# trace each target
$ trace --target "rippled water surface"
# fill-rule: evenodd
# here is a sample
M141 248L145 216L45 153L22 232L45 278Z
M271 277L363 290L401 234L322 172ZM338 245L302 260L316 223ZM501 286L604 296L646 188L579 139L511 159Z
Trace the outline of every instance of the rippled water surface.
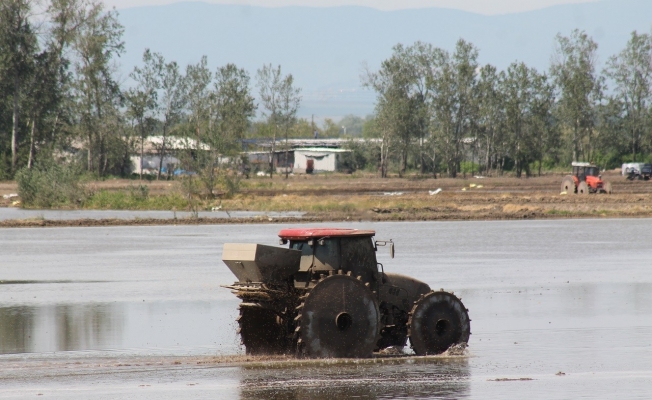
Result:
M584 398L649 398L652 391L652 243L652 220L575 220L559 221L360 223L345 225L376 230L378 239L395 239L397 256L392 261L382 247L378 255L386 271L405 273L460 295L470 311L472 331L468 356L456 358L377 360L358 362L308 362L224 364L205 362L213 357L244 353L235 334L236 298L220 286L235 279L219 259L224 242L255 242L277 246L277 234L282 225L0 229L0 398L45 396L56 398L132 398L309 399L354 398L383 399ZM179 365L167 363L171 356L182 360Z

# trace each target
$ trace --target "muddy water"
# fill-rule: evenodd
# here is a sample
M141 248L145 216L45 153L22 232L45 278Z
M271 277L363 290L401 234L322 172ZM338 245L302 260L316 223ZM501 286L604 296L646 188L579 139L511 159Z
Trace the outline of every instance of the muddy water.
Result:
M219 260L223 242L255 242L274 245L280 225L9 229L0 229L0 398L34 397L39 394L53 398L115 398L328 399L335 398L404 399L515 398L649 398L652 391L652 272L651 220L578 220L570 221L358 223L355 227L376 229L378 239L395 239L397 255L392 261L382 247L378 256L386 271L405 273L459 294L470 311L472 332L468 357L347 362L267 363L228 365L212 362L215 357L242 353L235 333L236 299L219 285L231 283L233 278Z

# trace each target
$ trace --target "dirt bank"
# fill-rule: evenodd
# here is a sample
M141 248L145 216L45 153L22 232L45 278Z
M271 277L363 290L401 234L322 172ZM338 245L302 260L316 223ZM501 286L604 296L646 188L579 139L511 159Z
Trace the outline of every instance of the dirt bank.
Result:
M106 226L279 223L292 224L302 222L359 221L494 220L576 218L652 218L652 181L628 181L614 173L605 173L604 179L613 183L614 195L594 194L588 195L560 194L561 175L550 175L542 177L523 179L509 177L456 179L408 178L381 179L369 176L330 175L296 176L286 180L281 177L252 179L246 182L241 192L233 198L206 202L201 205L208 210L219 202L220 209L226 211L302 211L306 213L302 218L274 218L266 216L247 218L195 218L161 219L148 218L132 219L93 219L55 220L37 219L0 221L0 227ZM149 182L151 196L163 196L175 190L175 182ZM120 191L133 186L134 181L115 180L94 183L98 188ZM12 192L11 183L0 184L0 192Z

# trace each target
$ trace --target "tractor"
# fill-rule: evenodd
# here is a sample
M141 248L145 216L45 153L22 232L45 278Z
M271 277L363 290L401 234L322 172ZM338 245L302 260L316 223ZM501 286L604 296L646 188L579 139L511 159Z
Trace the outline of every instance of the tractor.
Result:
M585 194L594 193L602 193L611 194L612 190L611 183L603 181L598 167L590 163L584 162L572 162L572 175L568 175L563 178L561 186L562 192L569 193Z
M635 179L648 181L652 175L652 164L648 163L626 163L622 165L622 175L626 176L627 180L635 180Z
M457 296L444 290L434 291L425 283L407 276L386 272L376 258L377 247L388 246L392 259L394 255L394 242L374 240L375 231L337 228L283 229L279 233L281 247L249 243L228 243L224 245L222 259L238 280L231 285L226 285L241 301L239 307L238 332L247 354L291 354L308 358L365 358L390 347L402 349L409 340L415 355L429 355L440 354L455 345L466 346L471 333L468 311Z

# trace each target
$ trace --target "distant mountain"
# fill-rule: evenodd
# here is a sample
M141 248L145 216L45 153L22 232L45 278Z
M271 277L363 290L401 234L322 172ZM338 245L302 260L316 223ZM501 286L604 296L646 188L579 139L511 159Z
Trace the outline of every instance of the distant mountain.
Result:
M253 75L265 63L280 64L284 72L293 74L298 85L302 87L304 100L300 112L301 116L338 117L347 114L366 115L373 111L374 94L360 88L360 76L364 62L374 71L390 55L392 46L398 43L410 44L418 40L452 51L458 38L462 37L480 47L480 61L504 68L516 59L540 70L547 69L554 46L554 37L559 32L567 36L574 28L583 29L599 43L600 63L624 47L632 31L652 32L652 0L607 0L599 2L557 6L530 12L493 16L486 16L460 11L438 8L386 11L360 7L338 7L326 8L294 7L274 8L196 3L180 3L169 5L131 8L120 10L120 19L125 28L126 53L121 60L124 76L139 62L145 47L164 54L167 60L175 60L182 65L198 62L202 55L207 55L212 68L231 62L246 69Z

